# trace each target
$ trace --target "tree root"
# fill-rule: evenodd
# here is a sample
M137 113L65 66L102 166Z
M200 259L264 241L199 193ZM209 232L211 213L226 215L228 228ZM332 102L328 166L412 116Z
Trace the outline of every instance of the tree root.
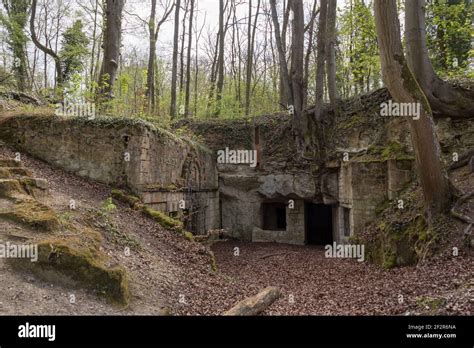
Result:
M452 170L457 169L469 164L469 163L474 156L474 148L465 152L460 156L458 161L450 165L449 170Z
M465 215L462 213L458 211L459 207L469 200L474 196L474 191L472 191L468 193L459 198L455 204L454 205L450 212L451 215L461 221L469 225L470 225L474 224L474 220L470 217Z

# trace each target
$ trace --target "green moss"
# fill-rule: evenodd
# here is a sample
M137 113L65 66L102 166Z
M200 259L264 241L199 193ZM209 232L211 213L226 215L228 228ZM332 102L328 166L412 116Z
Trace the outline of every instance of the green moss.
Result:
M396 254L392 251L386 251L383 256L383 260L382 267L387 270L393 268L397 266L397 258Z
M111 213L116 211L117 209L116 205L113 202L112 197L108 197L103 203L101 209L104 213Z
M389 200L385 200L385 201L378 205L377 206L375 209L376 216L377 215L379 215L388 208L389 208L390 204L390 202Z
M180 190L182 188L179 188L176 184L162 185L154 184L150 184L145 187L149 190L156 190L164 192L176 192Z
M144 214L152 218L165 228L173 230L180 232L182 232L183 226L183 224L179 221L174 219L159 211L157 211L146 206L144 206L141 210L145 213Z
M72 214L70 211L66 211L59 214L58 215L58 219L60 226L65 227L68 225L71 220L72 216Z
M212 250L209 250L208 253L211 259L211 268L212 272L216 273L218 271L216 257L215 259L215 255Z
M385 269L389 269L398 266L414 264L418 259L424 255L424 250L433 238L433 234L429 230L425 220L422 216L418 216L408 223L399 223L383 220L377 225L377 233L374 240L368 241L368 258L373 262L380 264Z
M433 314L437 312L446 302L446 300L442 298L435 298L428 296L421 296L416 298L416 302L417 306L424 310L428 310Z
M194 241L194 236L191 232L187 231L184 231L183 234L186 239L190 241Z
M340 129L346 130L359 126L364 123L366 117L364 115L358 114L354 114L344 122L341 122L339 126Z
M141 204L141 202L139 198L131 195L126 194L124 191L117 189L112 189L111 194L112 198L117 200L128 205L133 208L138 208Z
M0 179L10 179L11 177L11 172L6 168L1 168L0 166Z
M396 56L395 58L399 63L402 67L402 76L403 84L406 89L415 99L417 101L421 103L424 111L430 115L432 114L432 110L427 98L415 77L414 76L407 63L403 56Z
M15 222L21 223L37 229L48 231L52 231L58 228L59 224L59 220L55 212L48 207L32 199L25 199L16 201L12 210L0 212L0 217L6 218Z
M128 304L130 293L129 295L128 279L125 270L119 267L113 268L107 268L96 258L87 249L83 250L71 247L62 241L46 241L38 244L38 261L34 262L24 259L12 259L11 263L15 267L22 269L28 269L44 279L59 282L68 285L83 287L95 290L99 295L103 296L112 302L123 304Z
M403 146L399 143L394 141L390 141L387 145L382 151L381 153L382 159L386 160L394 158L396 158L398 154L400 154L404 153Z
M105 216L106 221L105 222L105 229L108 234L112 237L114 243L121 246L126 247L130 247L131 249L138 250L141 248L140 243L133 237L119 229L119 228L106 217Z
M403 145L398 142L394 141L390 141L387 145L383 146L375 145L370 146L367 150L366 155L369 159L365 161L373 160L374 161L386 161L390 159L403 160L414 160L414 156L407 151L403 146Z
M7 168L12 175L19 176L28 177L32 175L31 171L27 170L29 169L18 167L10 167L12 168Z
M0 159L0 167L20 167L20 162L14 161L16 160L8 159Z
M19 181L14 179L0 179L0 197L9 198L14 198L20 194L26 194L26 193L21 186Z

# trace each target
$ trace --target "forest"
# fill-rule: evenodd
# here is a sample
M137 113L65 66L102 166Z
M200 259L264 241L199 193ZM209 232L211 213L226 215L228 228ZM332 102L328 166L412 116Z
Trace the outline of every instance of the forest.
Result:
M367 0L329 1L322 5L317 1L303 1L293 9L291 1L240 0L206 1L186 0L126 1L52 1L6 0L2 2L1 27L1 80L3 85L15 85L19 91L31 91L52 103L67 98L78 100L108 103L107 111L114 114L155 119L165 122L177 118L237 118L269 114L287 108L290 103L287 79L297 74L301 108L331 100L345 99L377 89L383 85L373 2ZM431 59L434 71L442 79L468 79L473 77L472 56L472 2L467 0L434 1L427 1L422 29L426 34L426 47L419 53ZM400 0L396 5L401 19L405 11L414 11ZM401 21L403 26L410 23L407 18ZM410 48L409 37L404 43Z
M469 316L473 314L474 186L474 1L464 0L0 0L0 272L8 281L0 284L0 314L107 315L214 315L237 316L276 315L326 315Z

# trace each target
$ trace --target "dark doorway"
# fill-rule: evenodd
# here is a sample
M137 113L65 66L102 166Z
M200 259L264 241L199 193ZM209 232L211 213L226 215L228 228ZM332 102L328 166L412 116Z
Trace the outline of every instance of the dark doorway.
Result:
M306 240L307 244L318 245L325 245L333 243L333 237L332 233L333 231L332 206L329 205L305 203L306 236Z
M286 230L286 205L283 203L262 203L263 223L263 230L283 231Z

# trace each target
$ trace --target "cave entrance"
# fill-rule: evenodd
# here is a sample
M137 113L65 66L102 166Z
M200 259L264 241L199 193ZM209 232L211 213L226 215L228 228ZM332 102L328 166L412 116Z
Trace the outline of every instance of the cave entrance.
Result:
M333 243L333 211L332 206L321 204L305 203L305 217L306 239L306 243L312 245L325 245Z

